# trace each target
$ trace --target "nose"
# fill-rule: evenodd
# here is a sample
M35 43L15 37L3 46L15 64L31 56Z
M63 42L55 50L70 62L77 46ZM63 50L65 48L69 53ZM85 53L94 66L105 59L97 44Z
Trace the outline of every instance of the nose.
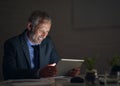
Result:
M46 37L47 33L46 32L42 32L42 37Z

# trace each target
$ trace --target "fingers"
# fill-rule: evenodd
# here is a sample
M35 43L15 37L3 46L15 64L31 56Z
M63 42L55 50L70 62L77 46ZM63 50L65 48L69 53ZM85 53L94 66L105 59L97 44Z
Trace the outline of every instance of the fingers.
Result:
M47 66L56 66L56 63L52 63L54 64L50 64Z
M57 70L55 66L46 66L46 67L40 70L40 73L41 77L51 77L56 75L57 74Z
M67 75L73 77L78 76L80 73L80 68L75 68L71 70L70 70Z

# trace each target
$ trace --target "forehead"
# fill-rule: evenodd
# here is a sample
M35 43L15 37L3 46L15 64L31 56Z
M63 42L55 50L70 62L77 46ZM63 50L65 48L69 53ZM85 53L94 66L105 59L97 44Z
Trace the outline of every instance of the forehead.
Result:
M47 20L44 20L40 22L35 26L36 30L39 29L50 29L51 25L51 21Z
M45 20L41 21L38 25L39 26L51 26L51 21Z
M43 20L39 22L36 26L48 25L49 27L51 25L51 21L49 20Z
M51 20L44 19L40 21L39 20L39 24L51 24Z

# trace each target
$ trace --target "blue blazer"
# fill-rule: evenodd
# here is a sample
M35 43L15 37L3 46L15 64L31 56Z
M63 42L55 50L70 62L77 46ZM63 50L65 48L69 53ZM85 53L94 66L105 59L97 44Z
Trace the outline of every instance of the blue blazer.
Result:
M23 32L23 33L19 35L9 39L4 43L4 48L3 65L3 75L5 80L8 79L18 79L33 78L37 78L36 74L36 70L32 69L31 70L30 56L27 44L25 38L25 32ZM50 37L51 36L47 36L43 41L39 47L40 49L40 56L39 58L40 68L42 68L48 65L49 64L53 63L57 63L59 60L60 59L58 54L52 41Z

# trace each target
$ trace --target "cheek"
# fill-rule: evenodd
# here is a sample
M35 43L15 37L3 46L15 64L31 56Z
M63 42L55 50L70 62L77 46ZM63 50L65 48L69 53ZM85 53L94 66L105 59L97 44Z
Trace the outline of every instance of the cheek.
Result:
M45 33L45 36L49 35L47 34L49 33Z
M43 33L39 32L36 32L35 35L37 37L41 35Z
M33 37L34 40L38 39L39 35L38 34L34 34Z

